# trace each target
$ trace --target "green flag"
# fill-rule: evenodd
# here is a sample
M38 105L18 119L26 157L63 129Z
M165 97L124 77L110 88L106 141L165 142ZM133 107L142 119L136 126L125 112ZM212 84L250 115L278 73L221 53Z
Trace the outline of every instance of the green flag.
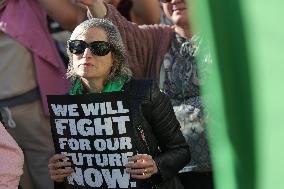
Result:
M254 0L246 1L204 0L192 2L188 0L187 3L195 30L204 33L209 42L202 45L209 45L212 61L210 77L206 81L202 91L207 97L205 103L208 109L208 132L211 149L216 189L259 189L284 188L284 153L283 149L284 143L284 83L284 58L282 51L284 51L284 25L281 21L284 16L284 1L260 1Z

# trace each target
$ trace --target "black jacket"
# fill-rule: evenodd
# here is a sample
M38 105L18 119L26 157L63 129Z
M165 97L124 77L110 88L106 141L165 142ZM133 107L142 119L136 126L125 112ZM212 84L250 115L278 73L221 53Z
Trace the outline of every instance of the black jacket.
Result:
M190 154L189 147L182 134L179 123L176 118L171 104L169 98L162 92L160 90L156 83L151 80L138 80L132 79L124 86L124 90L130 94L130 107L132 114L133 136L133 140L136 144L140 153L148 154L152 156L156 163L159 170L159 174L153 176L147 181L147 185L151 185L151 188L170 189L179 189L183 188L176 176L179 170L189 163L190 159ZM149 186L146 186L142 188L149 188Z
M177 177L177 172L190 162L190 154L189 147L184 138L180 130L180 126L175 116L172 106L168 97L160 91L157 85L151 80L138 80L132 79L124 85L123 90L129 94L131 116L133 129L131 130L132 140L136 146L140 154L148 154L152 156L156 163L159 170L158 174L154 175L149 179L143 181L143 189L157 188L162 189L184 189ZM55 189L60 189L64 188L63 184L55 183Z

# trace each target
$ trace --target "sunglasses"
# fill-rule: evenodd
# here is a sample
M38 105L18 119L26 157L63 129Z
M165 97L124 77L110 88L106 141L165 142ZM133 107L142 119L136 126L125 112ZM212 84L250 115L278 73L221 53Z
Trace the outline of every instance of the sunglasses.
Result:
M160 0L160 2L165 3L170 3L172 1L170 0Z
M88 48L89 48L94 55L100 56L104 56L108 54L112 49L112 48L110 43L105 41L96 41L89 43L86 42L81 40L69 40L67 43L69 51L74 54L80 54L84 53L85 49Z

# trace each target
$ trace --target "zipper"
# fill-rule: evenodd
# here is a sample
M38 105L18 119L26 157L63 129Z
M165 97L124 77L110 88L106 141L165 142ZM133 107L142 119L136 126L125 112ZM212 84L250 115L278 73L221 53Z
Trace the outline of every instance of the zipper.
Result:
M142 140L144 144L147 148L148 153L150 156L151 152L150 154L150 149L148 143L146 139L144 130L143 129L141 124L138 124L136 128L137 128L139 135ZM151 179L150 179L146 182L149 182L151 186L151 189L158 189L161 187L158 185L153 183Z
M148 143L146 139L144 130L143 129L141 124L139 124L138 123L137 128L139 135L147 149L147 151L150 155L151 154L150 151L150 149Z

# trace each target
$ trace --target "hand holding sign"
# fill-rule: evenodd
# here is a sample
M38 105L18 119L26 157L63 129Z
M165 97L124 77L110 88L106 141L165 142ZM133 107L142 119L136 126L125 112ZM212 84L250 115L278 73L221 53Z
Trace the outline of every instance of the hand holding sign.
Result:
M65 155L61 154L54 154L49 160L48 169L49 167L49 173L51 177L51 179L57 182L63 182L65 177L70 176L74 171L71 167L71 163L67 157Z
M48 99L51 118L51 128L57 155L52 157L49 164L50 173L52 180L59 182L65 181L66 188L82 188L86 189L97 188L128 188L137 189L136 179L132 178L129 173L126 173L124 165L128 162L128 157L131 157L138 150L132 145L131 124L131 114L129 110L129 104L128 99L125 93L99 93L101 94L66 96L49 96ZM65 167L71 164L66 162L62 162L65 156L71 160L74 171L70 168ZM63 153L66 156L58 155Z
M126 168L126 172L130 173L130 174L132 178L141 179L146 179L151 177L152 175L157 173L158 171L158 170L157 166L151 155L145 154L139 154L128 158L129 163L125 165Z

